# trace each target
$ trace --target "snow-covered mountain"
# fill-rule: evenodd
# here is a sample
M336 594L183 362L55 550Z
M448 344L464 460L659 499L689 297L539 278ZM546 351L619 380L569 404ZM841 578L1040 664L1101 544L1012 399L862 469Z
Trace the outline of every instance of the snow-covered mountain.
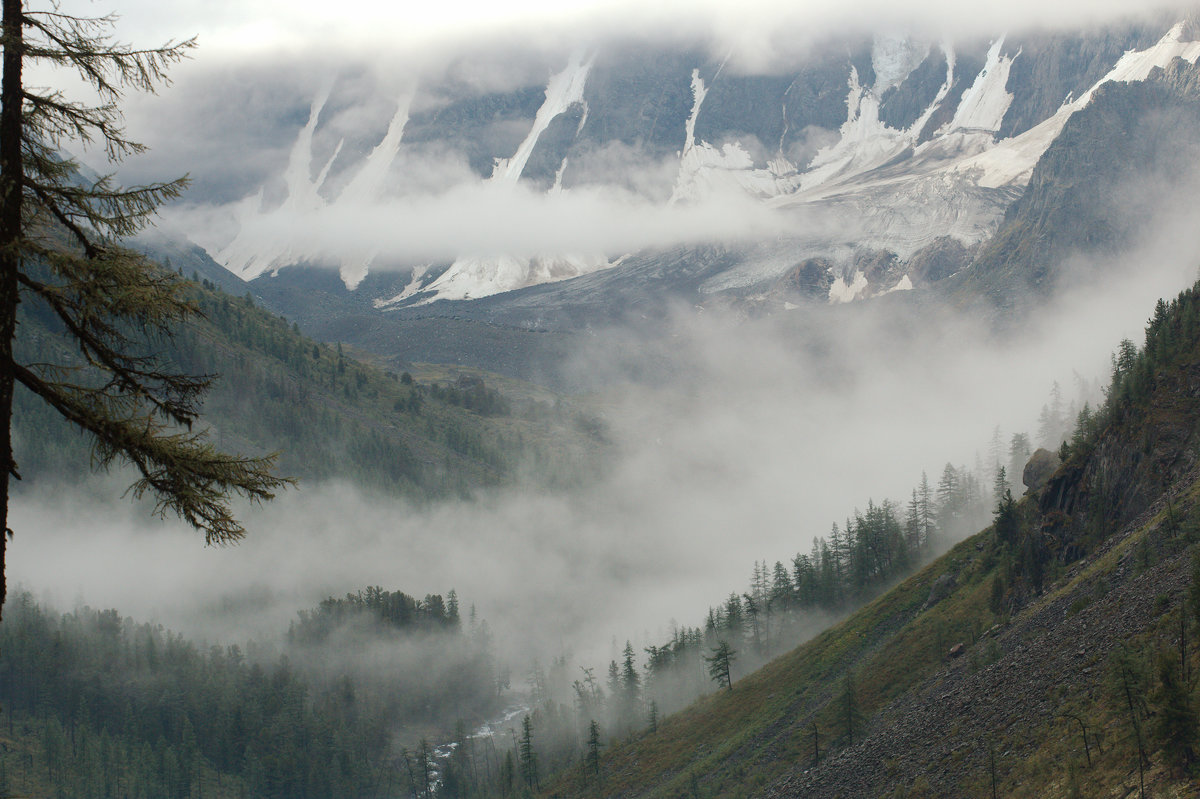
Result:
M393 116L370 150L354 157L339 143L319 158L314 141L329 124L330 86L312 98L306 123L297 130L278 197L263 190L236 205L237 235L214 250L215 259L244 280L267 280L298 264L337 266L346 289L377 292L368 298L377 312L480 298L595 274L646 271L657 249L613 250L593 241L536 252L477 252L468 241L451 258L410 258L363 234L333 252L296 233L296 218L343 219L424 200L408 188L426 158L454 156L470 170L468 179L498 203L576 197L601 188L621 187L617 196L641 209L666 209L684 216L690 208L729 201L756 204L777 220L771 234L736 242L696 285L701 294L762 291L781 286L834 303L912 287L963 267L970 249L995 233L1008 207L1023 194L1035 164L1072 118L1105 83L1139 81L1178 57L1195 64L1200 48L1190 24L1180 22L1052 34L998 35L990 41L954 42L885 35L828 44L780 74L747 74L698 50L662 49L650 52L618 44L571 56L554 67L545 83L493 92L416 79L392 102ZM397 280L363 282L373 272L398 276ZM961 254L931 271L930 258L945 260L947 251Z

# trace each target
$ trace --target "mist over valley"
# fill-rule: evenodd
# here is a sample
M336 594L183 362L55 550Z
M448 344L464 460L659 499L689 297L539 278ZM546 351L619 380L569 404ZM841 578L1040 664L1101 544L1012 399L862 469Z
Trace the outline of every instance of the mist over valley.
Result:
M154 360L188 374L219 374L197 420L221 450L257 457L280 451L277 473L298 480L269 502L232 501L245 540L212 547L154 499L129 498L130 462L90 473L91 444L32 393L17 393L12 425L20 477L10 496L0 693L12 756L0 755L0 784L32 794L200 796L788 796L957 795L1000 782L1015 795L1073 795L1054 770L1086 785L1191 786L1200 739L1160 728L1169 705L1195 717L1188 562L1196 540L1194 375L1200 49L1194 11L1106 4L1046 9L1019 3L975 15L934 2L900 13L864 2L853 9L749 7L734 26L722 4L657 12L601 7L446 27L432 16L410 47L385 47L370 25L345 27L302 5L285 21L225 7L208 19L189 4L133 25L200 25L216 42L174 68L175 85L125 100L129 132L151 146L116 166L130 186L187 171L193 185L130 243L177 278L197 313L176 336L129 334ZM970 754L935 745L878 778L882 735L916 749L910 719L934 710L939 680L1031 709L1001 725L969 714ZM1096 621L1096 654L1054 694L1034 673L1026 697L1010 696L1001 668L1029 647L1059 657L1049 625L1079 624L1119 597L1143 625ZM96 364L63 316L23 303L13 350L19 360L89 377ZM1084 763L1055 726L1066 712L1106 746L1110 760ZM1152 705L1123 711L1090 670L1140 684ZM79 148L81 182L114 170L96 146ZM74 97L76 80L52 71L30 73ZM323 24L329 36L303 57L295 46Z

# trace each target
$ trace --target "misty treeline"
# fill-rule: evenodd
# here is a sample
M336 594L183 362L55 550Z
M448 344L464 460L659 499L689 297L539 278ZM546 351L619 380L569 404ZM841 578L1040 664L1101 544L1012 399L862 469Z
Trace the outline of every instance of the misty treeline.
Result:
M569 656L556 657L547 668L535 662L527 673L531 708L528 725L538 778L577 767L585 780L607 742L656 729L659 719L699 697L735 681L886 589L962 538L988 526L1011 495L1035 447L1066 451L1077 417L1089 415L1089 403L1097 388L1077 378L1078 397L1068 402L1059 383L1054 383L1039 417L1036 439L1024 432L1006 436L995 427L986 456L977 456L974 468L946 463L935 483L924 472L906 502L867 500L865 510L857 509L841 523L833 523L827 535L814 537L810 550L798 552L789 562L755 562L749 585L709 609L701 626L674 626L669 640L644 644L639 651L629 639L603 670L571 664ZM517 767L511 783L501 782L502 791L519 791L523 772ZM519 742L514 742L511 755L522 765Z
M459 618L455 593L417 598L370 587L300 614L283 651L264 643L204 649L161 626L135 622L113 610L81 609L62 615L40 606L27 592L12 598L0 626L0 730L7 731L7 746L0 748L0 795L40 795L94 799L109 797L275 797L279 799L392 797L427 792L428 787L416 783L405 742L412 743L443 728L445 718L481 718L498 711L504 673L495 667L486 621Z

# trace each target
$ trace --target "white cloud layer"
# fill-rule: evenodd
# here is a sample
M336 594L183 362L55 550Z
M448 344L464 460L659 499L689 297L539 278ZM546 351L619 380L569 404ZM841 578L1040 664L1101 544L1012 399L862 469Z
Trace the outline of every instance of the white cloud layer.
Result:
M887 0L806 0L800 3L783 0L664 0L655 4L625 0L583 0L567 3L556 0L517 0L505 3L470 0L420 4L382 2L378 0L347 0L334 4L312 0L259 0L251 4L234 0L127 0L119 5L121 37L144 43L199 34L205 47L219 53L373 48L384 54L462 46L475 41L503 39L538 47L552 37L586 38L608 34L683 37L703 36L760 50L785 47L784 42L842 28L924 28L947 34L987 35L1029 27L1077 26L1180 7L1181 3L1098 0L1052 3L1024 0L982 4L943 0L898 3ZM86 14L103 13L115 3L64 0L64 11Z
M462 255L529 257L547 253L602 253L613 256L646 248L686 243L756 239L796 230L802 219L812 229L816 215L787 214L767 208L746 195L715 197L698 204L666 206L611 187L597 187L545 194L524 187L480 183L458 185L443 193L360 203L342 201L309 211L284 208L258 216L248 215L238 219L226 208L178 207L164 214L169 223L186 231L199 243L215 253L240 230L242 246L261 253L282 250L282 243L314 260L334 263L374 254L376 267L385 266L389 259L404 262L450 260Z
M15 503L9 581L52 593L61 605L78 600L122 610L216 639L282 631L296 610L372 583L418 595L455 588L502 634L515 667L539 651L544 661L565 647L595 666L607 660L611 638L660 643L670 619L699 624L707 606L744 587L754 560L786 560L870 498L904 500L924 469L935 482L944 462L972 465L998 423L1006 432L1032 431L1054 380L1070 388L1072 372L1104 380L1110 354L1123 336L1140 342L1145 321L1159 296L1172 296L1194 280L1200 233L1193 204L1163 197L1176 214L1147 234L1147 245L1097 280L1081 283L1003 342L980 320L953 314L892 317L885 304L837 308L811 320L803 316L743 323L718 316L681 313L664 339L648 340L621 330L596 334L574 363L610 388L611 427L619 457L610 475L565 495L513 491L421 509L333 485L308 486L262 508L245 510L252 535L237 548L204 549L195 535L175 524L151 525L143 508L113 505L51 487ZM629 378L633 374L654 375L653 386Z

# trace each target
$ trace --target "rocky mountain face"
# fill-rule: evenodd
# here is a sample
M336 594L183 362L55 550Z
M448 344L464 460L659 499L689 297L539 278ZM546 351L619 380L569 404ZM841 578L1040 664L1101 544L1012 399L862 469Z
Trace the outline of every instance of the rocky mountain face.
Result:
M968 266L974 248L994 235L1011 203L1022 197L1038 160L1100 86L1139 82L1177 57L1194 64L1200 52L1188 24L1165 20L1068 33L1027 33L974 42L933 41L893 36L828 41L779 74L746 74L703 50L614 43L554 65L547 83L490 93L448 81L416 83L364 158L316 147L338 98L325 92L313 99L307 123L298 131L278 202L252 198L239 207L240 233L212 255L241 278L286 282L295 263L338 265L345 289L369 293L371 306L380 313L482 299L608 272L613 276L557 300L571 306L617 285L647 277L656 290L697 298L755 295L842 302L927 284ZM280 211L346 207L403 192L423 155L451 152L463 157L478 183L551 194L614 186L658 207L681 207L734 196L751 199L794 221L795 233L733 244L719 267L681 270L672 253L583 251L522 254L464 252L451 261L420 262L374 255L369 242L331 263L299 246L273 223ZM494 311L469 311L476 317L498 318ZM525 324L522 314L508 314L504 321ZM813 225L813 213L833 222Z
M402 96L359 110L361 98L335 80L285 120L293 140L283 170L255 195L225 208L237 217L236 235L202 253L163 237L146 245L238 293L249 291L317 339L349 343L402 364L417 361L454 362L557 385L558 364L586 330L619 324L652 325L672 308L732 309L743 315L781 315L883 297L890 303L1010 306L1017 292L1048 293L1063 258L1114 251L1142 229L1153 203L1147 186L1180 184L1190 169L1196 118L1195 77L1200 48L1192 23L1165 19L1071 32L1020 33L967 43L878 36L827 41L777 73L753 74L705 48L614 42L525 72L503 88L462 75L485 67L466 58L456 71L406 84ZM465 243L458 257L422 261L379 249L369 234L343 238L346 250L308 251L302 222L314 214L345 220L406 197L417 210L425 198L479 190L491 197L538 198L548 208L570 196L617 196L644 217L748 203L775 221L770 233L678 241L631 250L480 254ZM466 216L461 229L499 222Z
M669 307L733 308L741 314L779 313L888 295L894 303L923 296L1004 306L1022 289L1046 293L1063 258L1115 251L1143 226L1151 205L1145 186L1178 184L1190 169L1197 111L1195 62L1200 54L1191 23L1166 20L1070 33L1012 35L968 44L880 37L830 43L780 75L744 74L703 51L614 45L555 66L548 82L489 94L456 82L418 84L400 102L385 130L359 135L357 160L326 131L349 112L336 91L313 99L278 187L240 205L241 233L211 255L242 285L317 338L345 341L399 361L454 361L544 381L581 331L618 322L651 323ZM616 186L647 208L684 209L734 195L795 223L782 234L702 244L681 243L633 251L481 257L418 263L372 253L369 241L335 264L305 251L276 224L298 209L360 208L410 190L418 164L448 152L462 158L480 187L549 197ZM836 225L809 224L822 215Z
M1053 281L1055 266L1072 256L1112 255L1150 226L1156 207L1149 194L1165 197L1186 187L1193 175L1200 138L1200 69L1183 59L1174 59L1162 68L1155 68L1142 83L1108 83L1097 89L1090 104L1072 117L1038 162L1024 194L1007 211L999 232L983 245L970 270L957 281L973 292L984 286L1037 286Z

